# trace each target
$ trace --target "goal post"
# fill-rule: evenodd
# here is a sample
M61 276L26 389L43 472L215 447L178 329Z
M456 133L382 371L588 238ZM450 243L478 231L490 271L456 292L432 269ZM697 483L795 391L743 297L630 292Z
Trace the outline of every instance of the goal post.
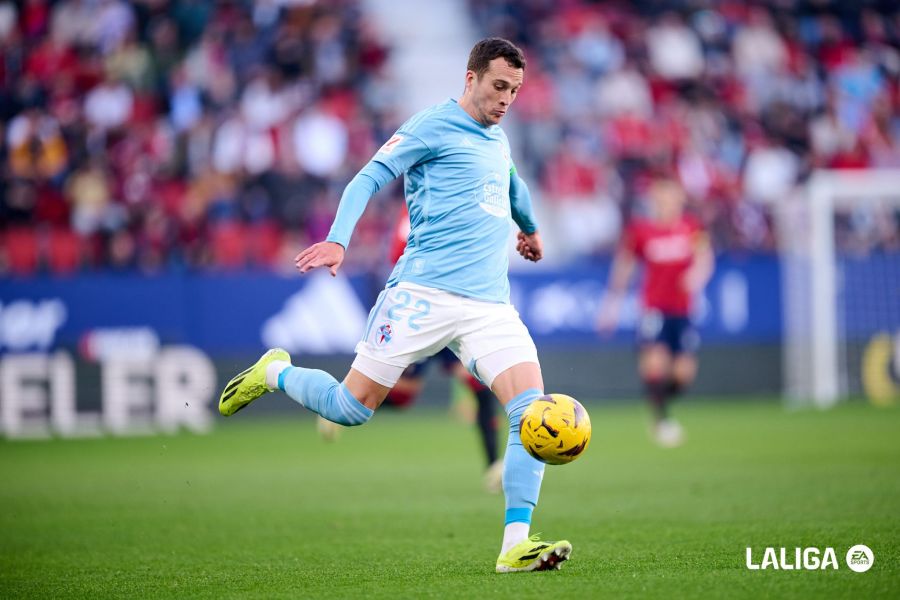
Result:
M871 279L873 268L858 277L847 277L855 267L842 260L836 241L836 217L862 211L893 217L900 208L900 170L821 170L813 173L808 182L774 211L780 253L784 336L783 345L784 390L786 399L791 406L813 405L823 408L832 406L841 399L862 389L858 380L859 368L852 363L857 353L853 337L847 335L848 311L866 311L867 307L856 301L847 306L848 293L865 293L866 302L884 303L871 310L879 323L867 323L867 327L897 328L900 317L900 296L894 297L900 287L900 253L890 259L878 274L886 280L871 282L873 289L857 290L862 277ZM867 279L861 285L870 285Z

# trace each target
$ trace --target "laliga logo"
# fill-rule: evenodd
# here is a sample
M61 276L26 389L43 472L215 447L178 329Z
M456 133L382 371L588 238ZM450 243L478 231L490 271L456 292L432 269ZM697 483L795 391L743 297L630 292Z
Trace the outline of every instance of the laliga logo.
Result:
M833 547L826 547L824 552L814 547L793 549L793 556L789 556L789 550L783 547L779 548L766 547L760 563L755 563L752 548L746 547L746 567L750 570L811 570L840 569ZM865 545L859 544L850 548L847 553L845 559L847 566L855 572L864 572L869 570L874 562L874 555L871 549Z

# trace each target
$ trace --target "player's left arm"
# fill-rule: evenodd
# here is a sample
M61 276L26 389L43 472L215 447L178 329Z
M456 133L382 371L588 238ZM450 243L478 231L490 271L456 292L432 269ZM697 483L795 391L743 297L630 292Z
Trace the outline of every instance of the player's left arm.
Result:
M325 241L316 243L301 251L295 258L295 266L302 274L321 266L328 268L332 276L336 275L343 262L352 232L372 196L380 189L394 178L389 169L373 159L351 181L344 190L332 228Z
M536 220L534 215L530 192L526 183L518 175L514 165L510 170L510 201L513 220L520 229L517 238L517 252L527 260L538 262L543 256L543 243L537 228Z
M713 273L715 264L715 257L707 233L701 230L697 232L694 244L694 256L690 266L684 274L683 285L686 291L691 294L695 294L700 292L705 288Z
M399 176L419 161L424 160L431 154L431 150L426 143L414 135L404 132L401 128L376 154L345 188L331 229L325 241L316 243L299 253L295 258L295 266L302 274L319 267L326 267L334 277L343 261L351 236L356 224L363 213L371 197L388 183Z

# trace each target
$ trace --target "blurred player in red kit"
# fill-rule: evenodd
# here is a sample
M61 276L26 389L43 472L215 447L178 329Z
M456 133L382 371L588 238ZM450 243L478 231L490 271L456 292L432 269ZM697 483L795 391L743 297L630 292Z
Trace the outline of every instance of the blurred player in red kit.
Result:
M501 493L502 459L498 459L497 440L497 425L495 415L495 407L498 401L492 391L471 374L449 348L443 348L439 353L407 367L393 388L388 393L383 405L401 409L407 408L413 404L424 387L424 376L431 362L439 362L445 373L453 376L472 392L477 401L476 421L485 456L487 466L484 477L485 488L492 493ZM406 205L404 204L395 227L389 251L390 265L395 264L403 254L410 229L409 217ZM340 426L320 418L318 427L321 434L328 439L334 438Z
M687 196L679 182L671 178L657 177L650 183L649 194L652 215L650 219L633 219L627 227L614 259L605 300L598 317L598 327L601 332L611 333L618 324L622 300L637 266L643 265L642 311L637 330L639 349L639 373L643 381L654 419L653 433L656 440L663 447L679 446L684 438L682 428L669 414L669 402L692 383L697 371L696 353L699 343L699 337L690 319L693 298L702 292L713 272L714 258L707 236L699 222L683 212Z

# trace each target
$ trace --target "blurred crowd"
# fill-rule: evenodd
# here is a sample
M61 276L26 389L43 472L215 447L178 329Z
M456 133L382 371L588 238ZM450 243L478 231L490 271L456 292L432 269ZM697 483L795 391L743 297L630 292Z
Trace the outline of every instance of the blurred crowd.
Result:
M97 267L150 272L162 269L293 264L287 259L309 241L326 235L342 188L396 126L394 89L384 71L388 50L362 17L356 0L319 2L160 0L28 0L24 2L0 2L0 161L1 272L68 271ZM368 211L354 238L356 261L374 260L369 244L380 247L386 211Z
M0 1L0 273L65 272L94 268L151 272L174 268L230 268L285 265L298 249L325 236L344 185L402 121L396 88L385 69L390 50L353 0L134 0ZM717 249L773 250L772 212L814 168L900 167L900 12L895 1L780 0L766 3L705 0L588 1L584 0L471 0L471 15L484 34L505 36L524 46L529 61L525 86L509 125L526 173L575 257L609 252L629 215L640 209L648 177L659 170L677 174L689 194L692 207L709 226ZM897 212L861 210L840 220L841 241L859 249L900 246ZM380 267L396 210L368 210L359 225L348 260L362 268ZM376 203L397 201L396 185Z
M574 0L471 0L472 17L488 34L506 36L524 47L528 61L526 83L514 112L522 122L523 152L530 171L538 174L546 202L552 202L568 240L576 240L584 253L603 251L615 242L623 219L639 209L648 174L661 171L677 175L685 186L693 208L711 229L717 249L775 249L772 212L814 168L900 167L900 5L895 1L780 0L767 2L724 0L653 0L621 2ZM900 247L897 211L861 207L859 214L845 215L839 221L840 242L851 248Z

